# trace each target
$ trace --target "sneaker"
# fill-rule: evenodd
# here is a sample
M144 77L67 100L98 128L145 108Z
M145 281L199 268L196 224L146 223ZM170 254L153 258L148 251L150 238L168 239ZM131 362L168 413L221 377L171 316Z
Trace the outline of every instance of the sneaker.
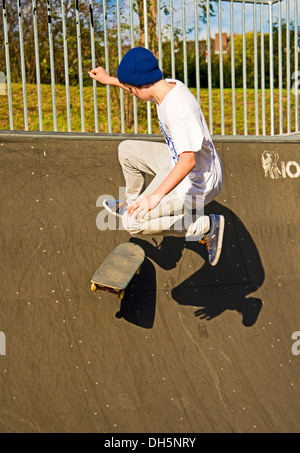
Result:
M121 217L127 210L127 208L128 206L126 201L122 202L119 201L114 199L107 199L103 201L103 205L106 209L108 211L112 214L118 217Z
M221 253L223 238L225 220L224 222L224 216L211 214L210 217L210 229L208 233L204 235L202 239L199 242L203 244L207 247L208 252L209 264L215 266L219 259Z

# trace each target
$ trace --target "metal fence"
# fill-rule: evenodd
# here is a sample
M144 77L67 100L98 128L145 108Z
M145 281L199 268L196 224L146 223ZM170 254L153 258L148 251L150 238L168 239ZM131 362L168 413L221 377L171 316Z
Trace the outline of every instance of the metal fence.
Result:
M220 0L213 2L206 0L157 0L152 2L145 0L31 0L2 0L2 22L3 38L0 43L0 129L75 131L152 133L157 131L150 103L143 109L135 98L128 99L122 90L101 87L87 77L87 70L101 64L112 74L126 51L135 45L144 45L155 53L165 77L179 78L190 87L200 103L212 134L231 135L269 135L299 133L299 45L298 20L299 0L267 1L255 0ZM36 108L29 106L33 83L36 88ZM51 111L44 109L45 97L48 101L51 96ZM33 76L32 61L35 66L33 81L29 87L28 78ZM38 126L30 119L38 115ZM74 127L74 117L81 119ZM20 106L23 112L20 119Z

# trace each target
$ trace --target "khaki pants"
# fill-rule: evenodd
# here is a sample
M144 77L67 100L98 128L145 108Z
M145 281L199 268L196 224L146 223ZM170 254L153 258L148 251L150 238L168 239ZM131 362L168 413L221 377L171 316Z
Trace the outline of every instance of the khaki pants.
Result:
M212 192L207 198L200 195L196 205L192 206L196 211L196 217L192 216L191 203L185 203L181 201L176 188L163 198L157 206L146 214L144 218L129 216L127 212L122 216L123 227L132 235L141 235L185 236L191 240L201 239L204 234L208 231L210 226L209 217L204 215L204 206L210 202L217 194L219 190ZM119 148L119 160L122 167L126 185L126 196L129 204L135 201L138 197L143 196L151 195L154 191L163 181L172 169L172 159L166 144L157 142L133 140L127 140L120 143ZM145 173L152 175L153 179L147 188L145 186Z

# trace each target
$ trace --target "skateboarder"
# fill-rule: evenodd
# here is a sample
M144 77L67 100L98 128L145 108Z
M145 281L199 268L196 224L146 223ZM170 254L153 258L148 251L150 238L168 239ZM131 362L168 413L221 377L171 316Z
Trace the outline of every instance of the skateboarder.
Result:
M164 79L156 58L150 51L142 47L135 47L126 53L118 66L117 77L110 76L102 66L89 71L90 77L102 83L122 88L145 102L152 100L156 102L159 124L166 143L135 140L125 140L119 144L119 158L126 184L126 201L122 203L118 200L108 199L104 201L104 206L109 212L121 217L124 228L131 234L184 236L188 239L197 240L207 246L209 262L212 266L217 264L221 252L224 227L224 216L218 215L204 216L204 207L220 193L222 185L222 172L220 160L211 138L206 122L199 104L188 88L180 80ZM145 172L155 177L145 189ZM191 215L192 209L196 210L196 215Z

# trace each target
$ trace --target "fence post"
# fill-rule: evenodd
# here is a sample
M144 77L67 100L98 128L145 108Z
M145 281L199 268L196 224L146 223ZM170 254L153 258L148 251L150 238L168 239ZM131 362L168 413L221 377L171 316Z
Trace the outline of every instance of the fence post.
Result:
M11 87L10 66L9 46L8 35L7 13L6 10L6 0L2 0L3 14L4 37L5 45L5 52L6 68L7 82L8 96L9 118L10 126L10 130L14 130L13 119L12 97Z
M5 73L1 71L0 72L0 95L4 95L5 97L6 93L6 89L5 78Z

